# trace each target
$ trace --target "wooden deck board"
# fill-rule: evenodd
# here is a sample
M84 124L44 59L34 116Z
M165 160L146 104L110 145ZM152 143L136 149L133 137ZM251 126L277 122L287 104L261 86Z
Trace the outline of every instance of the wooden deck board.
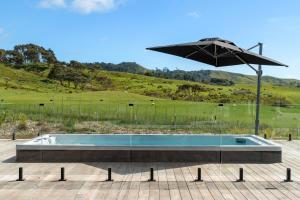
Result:
M211 164L189 163L15 163L14 159L15 153L15 144L24 142L24 140L13 141L9 140L0 140L0 199L68 199L125 199L132 200L136 199L145 200L165 200L170 199L199 200L203 199L214 200L232 200L287 199L291 200L300 198L300 141L275 141L283 145L283 162L275 164ZM287 183L283 181L286 175L286 168L292 168L292 179L295 181ZM244 168L244 177L247 182L236 182L238 175L238 171L240 167ZM24 182L17 182L18 172L18 167L23 167L25 180ZM67 182L59 182L61 167L65 167ZM106 182L108 166L112 168L114 182ZM205 182L194 182L199 166L202 170L202 177ZM157 182L148 182L149 176L149 171L152 166L154 169L154 175Z

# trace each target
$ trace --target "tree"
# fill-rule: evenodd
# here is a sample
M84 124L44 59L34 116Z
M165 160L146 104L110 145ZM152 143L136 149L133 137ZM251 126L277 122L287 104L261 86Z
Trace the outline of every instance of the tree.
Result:
M24 60L23 56L18 51L12 50L8 50L7 52L6 50L5 57L6 63L14 65L18 65L23 64Z
M33 44L27 44L23 45L16 45L14 48L15 52L16 51L23 56L23 59L25 63L39 63L40 61L40 49L42 49L38 46Z
M50 70L49 75L48 73L48 78L56 80L58 80L63 87L64 85L64 83L65 77L64 77L66 69L65 71L65 68L67 68L63 65L59 63L55 64L54 65Z
M78 85L82 84L81 85L81 89L83 89L85 84L86 83L88 82L88 78L79 74L75 74L77 75L73 76L73 81L75 89L77 89Z
M41 51L42 61L48 63L48 65L53 64L57 62L57 59L53 50L49 49L47 50L46 51L43 47Z
M69 66L75 69L79 69L80 70L85 68L85 65L77 61L73 60L71 60L69 64Z
M33 44L24 44L22 45L16 45L14 48L15 52L16 51L23 56L23 59L25 63L44 63L53 64L57 62L57 60L54 52L50 49L46 50L44 47Z
M4 49L0 49L0 63L5 63L6 59L5 60L6 51Z

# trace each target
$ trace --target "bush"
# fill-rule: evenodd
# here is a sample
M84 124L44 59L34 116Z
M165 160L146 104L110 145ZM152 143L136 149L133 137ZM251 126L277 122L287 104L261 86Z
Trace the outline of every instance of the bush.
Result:
M281 107L287 107L291 104L290 103L286 98L282 97L278 99L276 99L273 101L272 106Z
M74 119L68 119L63 121L63 126L64 124L63 130L70 132L73 132L75 130L75 126L76 122Z
M19 121L17 127L18 130L26 130L28 129L27 122L27 118L25 114L21 113L21 115L20 113L18 117Z
M42 72L48 69L48 66L44 64L40 63L30 63L32 64L27 64L15 65L14 68L19 69L23 69L27 71L34 72Z
M44 79L42 80L41 81L41 82L46 83L55 83L55 82L49 79Z
M225 103L230 103L230 99L228 98L221 98L219 101L219 103L222 103L220 104Z
M20 130L27 130L28 127L26 121L20 121L17 126L17 129Z
M7 112L4 111L0 113L0 127L5 121L7 116Z

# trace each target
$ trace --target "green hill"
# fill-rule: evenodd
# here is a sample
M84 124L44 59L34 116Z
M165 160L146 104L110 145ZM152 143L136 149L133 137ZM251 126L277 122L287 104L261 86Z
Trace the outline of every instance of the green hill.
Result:
M180 80L173 80L123 72L114 72L98 69L84 69L81 73L90 75L88 81L81 87L76 87L76 84L67 80L62 83L58 80L48 78L50 69L40 72L29 72L23 69L17 69L0 64L0 88L4 91L10 89L30 91L40 93L77 93L103 91L120 91L135 94L165 99L180 100L203 102L228 103L254 102L255 98L255 90L256 88L254 84L246 84L247 77L240 81L241 84L236 84L229 86L216 85ZM262 90L262 102L269 105L277 105L278 103L282 106L299 102L299 89L294 87L280 86L274 86L268 83L264 83ZM211 75L220 78L227 78L232 73L223 73L215 72Z
M0 82L0 87L8 89L15 89L39 92L70 93L77 93L97 91L123 91L136 94L166 99L202 102L227 103L237 103L254 102L256 95L256 77L242 74L208 70L192 71L162 69L150 70L134 62L125 62L117 64L99 62L93 63L83 63L73 60L68 63L57 60L53 50L32 44L25 44L23 45L16 45L13 50L6 50L0 49ZM284 106L299 102L298 93L300 86L300 80L282 79L266 76L263 77L262 102L267 105Z

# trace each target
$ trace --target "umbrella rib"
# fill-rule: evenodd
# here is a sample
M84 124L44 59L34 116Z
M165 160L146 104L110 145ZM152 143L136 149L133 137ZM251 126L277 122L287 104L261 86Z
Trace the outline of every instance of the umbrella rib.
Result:
M201 51L205 53L213 58L215 58L215 56L203 48L197 45L195 46Z
M217 51L217 46L215 45L214 51L215 63L216 68L218 66L218 62Z
M227 55L228 54L230 54L229 50L228 52L227 52L220 54L217 56L215 57L218 58L223 57Z
M232 51L229 51L226 47L224 48L228 51L226 52L225 52L221 54L220 54L217 56L218 58L226 56L228 54L232 53ZM243 52L245 51L241 48L237 48L242 52Z
M231 53L242 62L247 65L257 73L258 73L258 70L253 67L253 66L248 63L234 52L230 50L227 48L226 49L227 51Z
M201 48L197 46L199 49L198 49L191 53L184 57L187 58L188 58L193 55L199 52L199 50L201 51L205 51L205 48L209 46L210 45L206 45L204 48L200 49ZM204 53L208 53L210 52L206 52Z
M199 50L195 50L195 51L191 53L184 57L187 58L188 58L193 55L199 52L197 51Z

